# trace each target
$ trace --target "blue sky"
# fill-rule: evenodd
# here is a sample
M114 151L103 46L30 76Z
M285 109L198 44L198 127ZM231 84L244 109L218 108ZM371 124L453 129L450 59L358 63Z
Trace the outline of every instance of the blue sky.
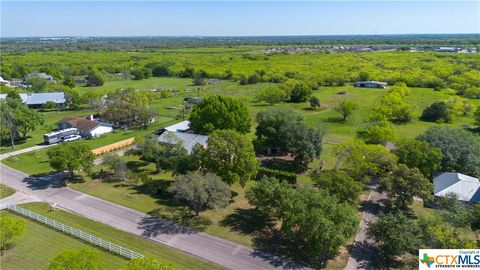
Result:
M263 2L249 1L236 2L232 1L179 1L175 2L161 1L78 1L74 2L62 1L47 2L39 1L1 1L1 37L22 36L193 36L296 35L331 35L354 34L391 34L442 33L480 33L480 1L378 1L358 1L310 1L300 2L278 1L267 1Z

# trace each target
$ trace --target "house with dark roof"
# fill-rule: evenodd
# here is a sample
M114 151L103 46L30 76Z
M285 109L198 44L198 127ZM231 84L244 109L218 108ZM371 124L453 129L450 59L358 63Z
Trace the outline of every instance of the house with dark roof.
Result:
M88 138L98 137L104 134L109 133L113 131L113 125L108 123L97 121L92 117L94 116L90 116L85 118L67 117L61 120L57 123L61 129L74 128L78 129L81 136Z
M48 102L52 102L56 104L57 108L64 108L66 103L65 92L49 92L47 93L24 93L18 94L22 100L22 102L31 108L41 108L44 104ZM0 99L6 99L7 94L0 94Z
M445 172L437 176L433 179L434 189L434 196L439 197L443 197L449 194L455 194L459 200L468 203L474 204L480 202L480 183L478 179L474 177L469 176L459 173L449 172Z

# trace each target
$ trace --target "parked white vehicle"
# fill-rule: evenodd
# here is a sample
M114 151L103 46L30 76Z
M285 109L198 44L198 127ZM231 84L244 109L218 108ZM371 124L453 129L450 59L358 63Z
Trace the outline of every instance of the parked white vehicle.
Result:
M76 141L81 139L81 136L79 135L70 135L63 138L64 143L65 142L69 142Z

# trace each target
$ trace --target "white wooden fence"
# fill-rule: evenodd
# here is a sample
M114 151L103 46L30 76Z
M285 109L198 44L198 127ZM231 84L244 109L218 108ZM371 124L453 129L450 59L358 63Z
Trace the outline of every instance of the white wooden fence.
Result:
M90 243L96 246L101 247L126 258L131 259L141 258L145 256L120 246L103 240L90 234L84 232L38 214L23 208L17 206L13 204L4 203L0 205L0 209L7 209L19 214L47 225L68 234L72 235Z

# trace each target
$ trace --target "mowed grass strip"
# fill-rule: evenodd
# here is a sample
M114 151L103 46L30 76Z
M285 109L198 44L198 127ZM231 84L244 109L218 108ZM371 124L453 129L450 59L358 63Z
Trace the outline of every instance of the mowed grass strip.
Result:
M0 184L0 199L2 199L9 196L14 194L16 191L13 189L9 187L2 184Z
M27 221L27 227L24 235L16 241L13 247L5 252L0 258L1 269L29 270L36 269L40 270L47 269L50 262L58 253L65 249L74 249L92 247L87 243L57 231L39 223L15 214L2 210L1 216L11 216L17 219L22 219ZM101 249L97 249L100 253L100 262L99 260L100 269L120 269L128 262L127 260Z
M108 226L65 211L59 210L52 211L52 209L48 204L42 203L29 203L21 206L27 209L42 215L78 229L103 239L147 256L151 256L160 259L167 260L173 262L181 269L223 269L219 266L162 245L141 237L118 230ZM28 220L27 231L31 228L35 228L34 234L27 233L7 255L1 257L2 269L46 269L48 265L49 260L62 249L82 247L89 244L85 243L78 239L54 230L36 222ZM116 255L102 250L102 269L118 269L125 265L128 261ZM28 265L22 266L23 261L28 262ZM29 258L34 249L36 253ZM18 216L16 214L8 213L6 214ZM48 254L43 251L48 249ZM47 242L44 246L42 242Z

